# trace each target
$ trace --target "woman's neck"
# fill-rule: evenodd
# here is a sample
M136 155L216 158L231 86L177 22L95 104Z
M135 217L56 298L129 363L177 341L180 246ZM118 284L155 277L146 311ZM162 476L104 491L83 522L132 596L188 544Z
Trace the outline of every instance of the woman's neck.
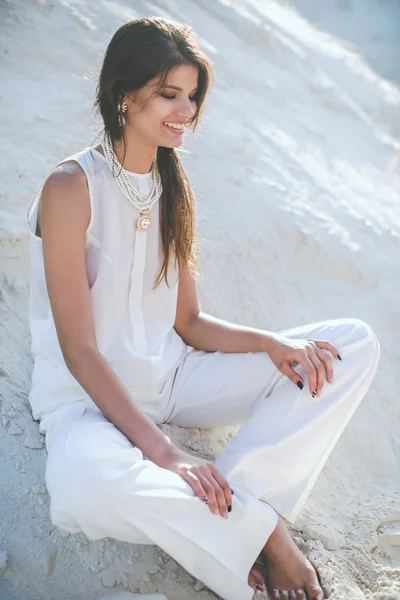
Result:
M113 147L119 161L126 170L139 174L145 174L150 172L157 152L157 147L142 142L142 140L134 139L130 133L126 138L125 142L126 146L124 150L124 142L123 138L113 141ZM99 146L95 148L104 155L104 153ZM124 155L125 153L125 159L123 160Z

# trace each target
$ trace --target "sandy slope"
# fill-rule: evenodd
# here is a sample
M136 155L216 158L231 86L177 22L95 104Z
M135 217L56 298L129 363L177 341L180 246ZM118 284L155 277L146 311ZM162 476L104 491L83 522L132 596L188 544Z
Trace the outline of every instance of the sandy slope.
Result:
M361 59L330 36L313 27L286 5L264 0L160 0L153 2L66 0L0 1L1 74L0 199L0 391L1 397L0 600L96 600L110 589L163 593L171 600L216 598L157 549L104 540L90 544L82 534L69 536L51 526L48 514L48 498L43 483L46 452L27 405L31 361L27 323L28 263L25 212L30 198L48 170L66 155L93 143L97 129L89 114L95 85L91 79L108 39L123 19L146 14L164 14L192 23L214 61L218 81L197 139L187 141L192 152L185 160L197 193L204 280L199 284L204 310L233 321L275 330L332 317L357 316L371 323L383 346L382 362L374 385L338 444L296 525L298 542L319 563L336 599L393 597L400 592L400 498L399 370L400 222L400 109L400 91L374 74ZM165 427L180 443L207 456L220 452L232 431L187 432ZM384 29L386 20L384 6L379 14Z

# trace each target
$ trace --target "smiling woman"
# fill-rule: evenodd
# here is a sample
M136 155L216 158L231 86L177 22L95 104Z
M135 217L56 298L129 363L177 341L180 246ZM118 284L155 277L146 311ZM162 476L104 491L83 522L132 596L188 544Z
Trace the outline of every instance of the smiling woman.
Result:
M194 194L177 152L185 130L196 128L212 78L212 67L188 27L158 18L144 18L125 23L111 38L102 65L95 102L105 123L101 143L65 158L46 179L27 211L31 237L30 325L35 359L29 400L47 444L46 478L52 522L69 533L84 532L90 540L110 537L132 543L157 544L225 600L249 600L267 584L275 600L322 600L324 593L316 571L290 538L284 519L294 522L331 450L372 382L379 361L380 345L369 325L357 319L339 319L306 325L277 333L230 324L202 313L198 299ZM214 463L180 450L157 426L163 423L205 428L242 424L240 431Z
M103 118L105 134L113 141L115 152L119 162L125 169L138 173L149 173L155 160L159 168L164 190L164 201L161 205L160 223L164 258L160 276L167 276L170 252L174 252L179 265L188 267L192 273L196 273L195 207L192 190L175 148L182 144L182 130L197 127L213 77L211 64L194 39L189 28L180 24L173 24L163 19L143 19L127 22L113 36L106 51L99 79L95 103ZM124 125L121 117L121 106L123 110Z

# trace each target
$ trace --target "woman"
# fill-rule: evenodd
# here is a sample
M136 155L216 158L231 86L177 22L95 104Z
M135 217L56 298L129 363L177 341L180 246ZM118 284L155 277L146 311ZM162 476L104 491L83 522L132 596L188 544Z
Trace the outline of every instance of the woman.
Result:
M28 219L31 232L31 279L30 320L35 361L30 397L33 413L46 437L48 453L46 475L52 522L68 532L82 531L92 540L109 536L127 542L157 544L225 600L247 600L266 583L274 598L322 599L324 595L317 573L291 539L284 521L294 522L332 448L372 382L380 356L380 346L370 326L357 319L329 320L276 333L229 324L201 312L196 287L195 199L176 149L181 145L183 130L197 126L212 77L211 65L187 27L158 18L142 18L124 24L114 35L105 54L95 100L104 122L103 142L67 158L51 172L30 205ZM205 428L243 423L238 434L214 464L178 449L156 426L163 423Z

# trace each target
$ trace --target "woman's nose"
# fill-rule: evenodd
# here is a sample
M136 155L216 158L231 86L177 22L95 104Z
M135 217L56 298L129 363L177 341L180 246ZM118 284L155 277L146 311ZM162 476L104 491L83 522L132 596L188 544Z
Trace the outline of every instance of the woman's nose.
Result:
M191 100L187 99L188 100L182 100L179 107L177 111L177 115L181 117L188 118L192 117L195 112L195 108Z

